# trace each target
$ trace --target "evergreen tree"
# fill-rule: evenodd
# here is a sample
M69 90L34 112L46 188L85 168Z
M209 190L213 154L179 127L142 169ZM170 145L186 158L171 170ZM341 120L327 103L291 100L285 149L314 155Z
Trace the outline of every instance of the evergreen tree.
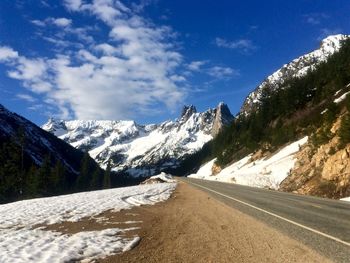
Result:
M350 114L348 113L342 118L341 122L341 126L340 126L338 134L340 138L340 147L342 148L346 146L350 141Z
M36 197L39 191L39 181L37 169L33 164L30 169L28 171L26 177L26 185L24 193L26 197Z
M64 167L61 162L62 161L57 160L55 165L51 170L49 181L49 188L50 194L53 194L60 193L66 190L64 186L65 182L65 172Z
M0 161L1 165L0 170L0 195L3 200L14 200L21 195L22 187L23 182L20 179L22 175L21 166L21 155L20 148L13 142L12 141L3 144L1 148Z
M105 189L111 188L111 166L110 161L108 161L106 169L104 174L103 187Z
M90 185L90 172L91 174L90 167L90 157L88 153L89 152L85 152L81 162L81 166L80 173L77 179L76 184L76 189L79 190L88 190L88 189Z
M100 189L101 185L101 172L99 167L96 167L95 171L93 172L92 177L90 184L90 189L91 189L95 190Z

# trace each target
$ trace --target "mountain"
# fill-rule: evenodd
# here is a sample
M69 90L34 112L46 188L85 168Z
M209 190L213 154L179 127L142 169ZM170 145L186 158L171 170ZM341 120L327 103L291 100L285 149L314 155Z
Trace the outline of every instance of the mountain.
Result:
M41 166L46 156L51 155L54 159L59 160L63 163L68 172L78 174L80 167L80 163L83 153L70 146L69 144L63 142L51 134L43 130L28 120L8 110L0 104L0 142L3 143L12 140L20 144L19 137L24 137L25 143L24 152L32 161L34 165Z
M247 97L239 113L230 126L224 129L200 151L191 159L196 161L203 166L196 172L191 165L184 173L199 178L272 188L277 190L333 198L342 198L350 196L350 53L350 37L345 35L328 36L322 41L320 49L298 58L287 64L267 78L258 88ZM186 160L186 164L192 163Z
M50 133L45 131L28 120L8 110L0 103L0 203L26 198L45 196L101 188L100 180L102 182L103 171L89 156L71 146ZM94 183L88 175L84 174L83 169L88 169L90 173L94 173L95 179Z
M329 57L340 49L341 45L341 42L350 37L349 35L337 34L339 35L335 35L329 36L321 41L320 48L309 53L301 56L284 65L279 69L264 80L253 92L248 95L243 104L240 112L246 115L251 113L261 101L261 96L265 88L273 92L281 88L286 81L286 80L297 77L298 78L306 75L310 70L314 70L316 66L323 62L326 62Z
M173 121L166 121L160 124L140 125L133 121L109 121L89 120L91 121L77 120L67 121L51 119L41 127L50 132L76 148L86 151L103 167L110 163L113 171L119 172L124 171L136 177L152 175L160 171L168 169L176 168L185 157L200 150L204 144L212 139L226 125L233 121L233 117L229 109L226 104L221 103L214 109L210 109L199 114L193 105L184 107L179 118Z

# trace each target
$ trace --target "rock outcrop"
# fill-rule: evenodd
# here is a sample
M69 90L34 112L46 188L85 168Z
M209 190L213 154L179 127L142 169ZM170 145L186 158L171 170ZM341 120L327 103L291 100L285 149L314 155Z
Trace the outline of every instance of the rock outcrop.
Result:
M296 162L294 167L290 174L280 185L280 190L284 191L293 192L301 194L321 196L331 198L340 198L350 196L350 145L348 145L343 149L338 149L339 139L336 135L337 130L339 129L340 117L339 117L331 129L331 131L335 136L329 142L315 149L315 147L310 143L303 147L300 152L296 155Z

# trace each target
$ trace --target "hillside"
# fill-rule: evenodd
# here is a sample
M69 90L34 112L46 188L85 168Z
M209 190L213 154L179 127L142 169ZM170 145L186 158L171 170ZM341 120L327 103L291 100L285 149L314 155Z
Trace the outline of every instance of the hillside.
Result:
M109 178L110 174L104 172L94 161L90 156L62 141L50 133L45 131L26 119L8 110L0 104L0 203L27 198L47 196L86 190L99 189L111 186L111 182L104 184L104 177ZM122 176L118 180L112 179L112 184L115 185L121 184Z
M338 198L350 195L350 177L348 159L348 145L350 141L349 117L350 105L348 94L350 89L350 71L350 41L347 36L338 35L329 37L322 41L320 49L292 61L277 72L284 72L285 74L275 73L271 76L281 76L279 80L270 76L253 92L248 96L248 100L253 97L258 97L255 104L249 106L251 111L246 111L247 100L243 105L242 110L232 124L221 132L213 141L208 143L199 154L191 156L191 160L196 160L203 165L216 157L210 173L215 181L217 173L244 158L253 164L264 160L267 161L287 145L309 135L308 143L297 151L295 157L295 161L282 184L274 188L286 191L294 191L305 194L311 194ZM271 89L271 79L275 79L276 85ZM302 65L302 67L295 67L291 69L293 65ZM257 173L264 173L260 169Z
M76 148L87 151L101 166L105 168L109 162L112 170L118 172L125 172L135 177L140 176L148 176L156 174L164 170L175 169L185 157L200 150L204 144L212 139L225 126L231 122L233 118L227 105L221 103L214 109L210 109L199 114L194 106L185 106L179 118L173 121L166 121L160 124L141 125L131 121L102 121L94 120L90 121L78 120L67 121L50 119L49 122L43 125L43 129L52 133Z

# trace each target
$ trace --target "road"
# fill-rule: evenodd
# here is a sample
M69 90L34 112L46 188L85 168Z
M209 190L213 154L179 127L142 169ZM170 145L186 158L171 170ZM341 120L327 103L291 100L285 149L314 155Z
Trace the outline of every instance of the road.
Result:
M189 178L179 178L180 180L196 187L202 190L226 204L267 224L310 247L322 255L336 262L350 262L350 203L347 202L294 194L239 185Z

